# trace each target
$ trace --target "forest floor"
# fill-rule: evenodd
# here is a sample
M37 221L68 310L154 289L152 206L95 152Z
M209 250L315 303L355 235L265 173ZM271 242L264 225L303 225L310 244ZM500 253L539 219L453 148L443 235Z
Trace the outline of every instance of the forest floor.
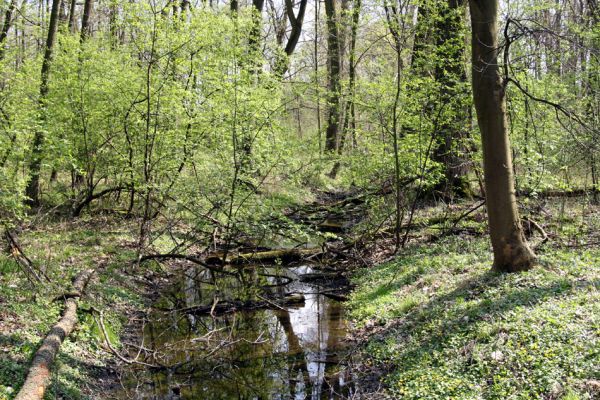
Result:
M108 350L101 332L98 327L95 310L104 310L108 335L118 347L120 329L136 311L146 309L149 299L139 288L148 288L148 284L154 277L152 271L143 278L136 277L132 262L135 258L135 222L119 218L96 216L67 222L61 221L36 222L19 233L20 244L27 256L44 269L51 281L32 286L13 259L5 256L0 261L0 399L11 399L25 379L31 357L50 328L58 319L63 306L63 294L67 292L73 276L87 268L95 269L96 273L80 302L78 327L63 343L52 375L52 384L45 397L66 399L99 398L94 394L103 392L108 386L118 384L112 371L115 364L114 357Z
M579 199L559 199L525 212L543 226L551 239L537 250L539 265L529 272L511 275L497 275L490 272L491 256L483 208L470 214L451 230L453 218L474 205L462 203L449 217L447 208L432 207L419 210L409 245L394 257L384 262L393 246L389 237L381 237L368 247L372 266L358 269L353 278L355 288L347 305L352 323L351 337L360 343L359 361L373 379L381 379L384 387L374 398L438 399L442 398L487 399L523 398L570 399L600 398L600 233L600 210ZM77 272L90 267L96 268L96 274L81 302L78 328L62 345L47 398L77 399L92 398L109 399L106 390L119 385L118 362L107 346L97 323L98 310L103 311L110 341L117 349L127 339L124 327L150 306L156 293L173 272L157 263L145 265L144 274L138 273L135 265L137 224L133 220L101 215L70 221L36 221L18 233L22 248L33 261L44 268L51 281L33 287L11 257L0 255L0 399L11 399L24 380L31 357L41 340L61 314L63 295Z
M551 239L536 250L540 263L526 273L501 275L490 272L492 260L483 209L469 216L454 234L439 238L443 226L430 225L413 233L421 240L416 240L392 260L358 272L354 277L355 289L348 305L358 339L367 345L360 357L383 382L385 389L374 398L431 399L600 399L600 254L600 209L575 198L551 201L530 216L542 224Z

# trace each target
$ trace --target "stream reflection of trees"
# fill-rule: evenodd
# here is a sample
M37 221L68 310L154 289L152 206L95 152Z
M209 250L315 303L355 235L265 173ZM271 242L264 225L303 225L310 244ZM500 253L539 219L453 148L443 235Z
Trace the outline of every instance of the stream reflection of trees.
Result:
M243 312L215 317L191 317L175 313L166 318L156 319L145 327L145 345L165 357L165 364L188 362L185 367L172 371L154 371L145 398L168 399L327 399L339 398L344 380L339 371L336 352L340 350L345 331L342 305L314 292L314 288L302 284L294 287L294 291L304 291L306 300L304 306L299 308ZM215 286L197 284L198 280L206 282L213 278L207 273L197 274L185 274L181 287L181 306L188 306L209 302L216 291ZM193 346L210 333L210 346ZM282 294L288 289L277 285L275 291ZM211 355L207 358L206 351L211 347Z

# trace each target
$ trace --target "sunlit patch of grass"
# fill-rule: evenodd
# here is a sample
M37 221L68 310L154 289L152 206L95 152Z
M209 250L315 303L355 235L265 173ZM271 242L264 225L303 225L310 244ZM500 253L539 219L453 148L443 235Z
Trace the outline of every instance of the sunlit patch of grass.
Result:
M377 333L366 346L365 355L392 372L384 378L391 397L406 399L509 399L552 398L583 399L596 398L585 382L599 380L600 348L600 249L594 248L576 250L549 246L538 252L540 264L531 271L519 274L499 275L490 272L491 257L487 238L450 236L440 241L416 246L407 250L392 261L365 271L355 278L356 288L349 304L355 327L369 329L378 325Z

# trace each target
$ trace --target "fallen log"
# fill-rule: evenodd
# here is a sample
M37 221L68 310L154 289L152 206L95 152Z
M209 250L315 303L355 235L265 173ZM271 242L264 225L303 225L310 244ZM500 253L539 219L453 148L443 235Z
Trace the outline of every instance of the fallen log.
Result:
M50 369L58 353L60 346L65 339L72 331L77 321L77 313L78 301L94 272L93 270L85 270L77 274L73 282L73 292L79 295L65 299L65 307L61 318L57 324L53 326L40 347L35 353L24 384L15 398L15 400L43 400L45 392L51 381Z
M293 294L291 295L287 295L280 299L248 300L244 301L240 300L221 301L211 305L201 306L194 306L176 310L172 310L178 312L195 315L217 315L228 314L240 311L248 311L262 309L278 309L286 307L302 306L306 300L302 294Z
M339 272L316 272L314 273L309 273L303 274L299 276L299 281L304 282L311 282L323 280L333 280L339 278L343 278Z
M517 196L529 197L534 195L539 198L565 197L569 198L574 197L588 196L600 192L600 190L592 188L576 188L572 189L568 189L564 190L556 189L550 189L538 191L528 190L523 190L517 191Z
M205 262L199 258L185 254L171 253L166 254L150 254L139 257L139 262L141 263L148 260L157 260L176 259L185 260L201 266L215 272L232 275L236 275L230 271L226 271L221 268L214 267L214 263L210 264L208 262L210 261Z
M307 257L317 255L322 253L322 249L315 247L316 248L282 249L246 253L232 254L227 256L225 262L227 264L242 264L256 262L274 262L279 259L283 262L288 262L301 260ZM224 255L217 253L206 258L206 263L222 263Z

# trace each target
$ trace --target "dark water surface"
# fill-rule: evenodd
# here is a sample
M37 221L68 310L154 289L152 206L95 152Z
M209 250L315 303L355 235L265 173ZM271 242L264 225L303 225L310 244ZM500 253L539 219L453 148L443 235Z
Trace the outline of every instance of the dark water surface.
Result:
M216 297L221 301L244 298L264 298L264 291L255 289L257 284L267 288L272 294L268 297L287 294L304 294L305 303L290 307L238 312L215 317L207 316L198 317L182 312L157 312L143 325L143 343L137 351L145 360L171 366L177 364L176 368L153 370L134 365L123 379L124 389L123 398L156 399L340 399L351 397L353 390L345 343L346 327L343 304L318 293L324 287L298 281L299 276L316 272L312 266L304 265L292 268L254 266L242 276L252 285L240 283L240 279L231 278L214 280L209 271L190 268L183 275L180 281L158 306L179 309L200 305L211 305ZM132 358L139 354L129 352ZM292 278L292 283L282 286Z

